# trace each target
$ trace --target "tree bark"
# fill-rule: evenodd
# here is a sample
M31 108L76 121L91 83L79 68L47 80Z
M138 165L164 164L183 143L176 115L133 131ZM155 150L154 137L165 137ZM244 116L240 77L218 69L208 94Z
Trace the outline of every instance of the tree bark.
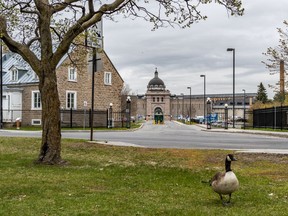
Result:
M42 74L42 80L39 76L39 89L41 94L42 110L42 141L41 145L40 152L37 162L45 164L59 164L63 163L61 156L61 133L60 110L60 103L57 86L57 80L55 70L48 71L43 70L41 74Z

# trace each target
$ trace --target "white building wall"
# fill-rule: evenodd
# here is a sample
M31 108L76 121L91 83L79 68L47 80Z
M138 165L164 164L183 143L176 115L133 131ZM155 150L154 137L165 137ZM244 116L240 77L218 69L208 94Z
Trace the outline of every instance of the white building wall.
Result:
M15 89L11 90L7 89L3 91L3 122L15 122L17 118L23 119L22 118L22 90L20 89Z

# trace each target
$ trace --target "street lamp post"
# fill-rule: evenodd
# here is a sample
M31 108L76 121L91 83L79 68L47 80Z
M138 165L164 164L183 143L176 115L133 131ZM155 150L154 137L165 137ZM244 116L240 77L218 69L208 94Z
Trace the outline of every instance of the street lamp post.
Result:
M131 97L129 96L127 96L126 103L126 128L130 128L131 127L130 124L130 119L131 105Z
M110 103L109 105L108 120L108 128L112 128L113 122L113 108L112 110L113 106L113 103Z
M245 110L246 108L246 93L245 89L242 89L243 93L243 129L245 129L246 114Z
M225 107L225 129L228 129L228 105L226 102Z
M190 90L190 95L189 93L190 97L190 104L189 111L190 125L191 123L191 87L188 87L186 88Z
M182 99L182 112L181 110L182 114L182 119L183 121L184 113L184 93L181 93Z
M176 96L176 100L177 104L176 109L176 115L177 113L176 118L176 122L178 120L179 116L179 98L180 97Z
M211 106L211 100L208 96L207 101L207 129L211 129L211 111L212 113Z
M233 53L233 103L232 112L233 118L232 116L233 120L232 118L233 124L233 128L235 128L235 48L227 48L227 51L232 51Z
M97 70L97 52L96 48L93 47L93 51L92 64L92 82L91 87L92 85L91 98L91 110L90 117L91 121L90 136L90 141L93 141L94 118L94 97L95 91L94 87L95 81L95 73Z
M97 61L102 59L97 59L97 48L101 47L97 43L96 45L90 41L87 34L85 36L85 47L90 48L92 48L92 71L91 88L91 104L90 121L90 141L93 141L93 137L94 121L94 104L95 86L95 72L97 72ZM90 42L91 44L90 46ZM91 63L91 60L90 61Z
M199 76L204 78L204 88L203 103L204 107L203 114L203 118L205 121L205 117L206 103L206 76L205 75L201 75Z

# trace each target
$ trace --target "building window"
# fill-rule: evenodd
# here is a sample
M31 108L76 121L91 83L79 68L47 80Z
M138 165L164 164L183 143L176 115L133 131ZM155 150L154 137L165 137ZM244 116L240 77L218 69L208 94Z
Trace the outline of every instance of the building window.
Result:
M112 83L112 73L110 72L105 72L104 75L104 84L107 85L111 85Z
M41 119L32 119L31 122L32 125L39 125L37 126L41 125Z
M153 102L155 102L155 97L153 97Z
M17 81L18 79L18 70L15 68L14 67L11 71L11 81Z
M157 102L159 102L159 97L157 97Z
M77 93L74 91L67 91L66 94L66 108L69 109L76 109L77 105L76 100L77 102Z
M69 67L68 70L68 81L77 81L77 75L76 68L72 67Z
M32 91L32 109L41 109L42 105L41 107L41 96L39 91Z
M164 100L163 96L161 99L162 103Z

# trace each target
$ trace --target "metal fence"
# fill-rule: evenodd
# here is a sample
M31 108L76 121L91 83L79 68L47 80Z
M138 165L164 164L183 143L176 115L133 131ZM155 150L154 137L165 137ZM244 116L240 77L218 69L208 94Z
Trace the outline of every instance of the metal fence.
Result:
M277 106L279 107L275 107L262 109L253 110L253 127L256 128L262 128L283 129L288 129L288 106Z
M38 126L42 126L41 117L42 119L42 114L41 110L7 110L3 109L3 122L6 127L11 127L16 125L17 119L21 119L21 125L26 126L32 126L30 125ZM91 109L77 110L69 109L71 110L63 110L59 110L60 114L61 123L61 127L78 128L87 128L91 127ZM112 112L112 119L110 115L108 120L108 114L109 110L103 110L101 111L97 110L93 112L93 127L107 128L109 123L109 119L111 119L112 127L125 127L127 123L127 113L123 112Z

